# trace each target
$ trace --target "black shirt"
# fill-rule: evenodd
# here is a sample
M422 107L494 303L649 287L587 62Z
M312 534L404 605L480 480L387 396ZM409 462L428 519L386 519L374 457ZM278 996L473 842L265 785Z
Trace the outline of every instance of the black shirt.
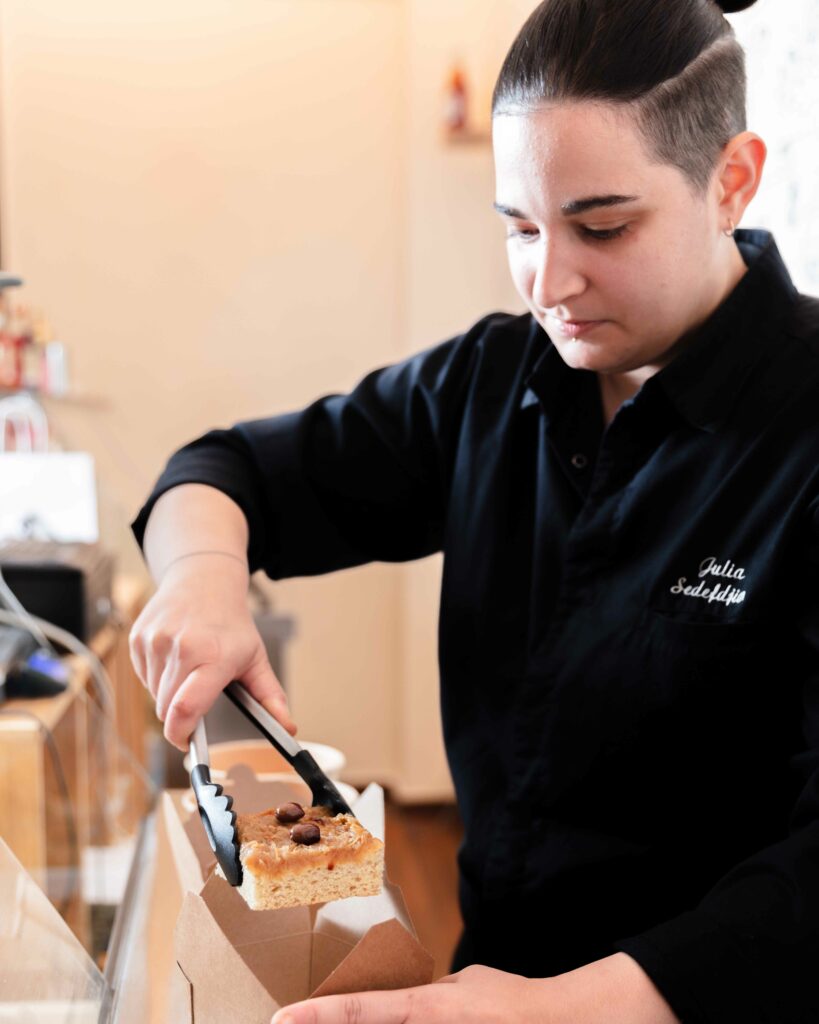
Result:
M242 507L251 525L250 562L274 579L323 573L376 560L404 561L444 551L439 648L445 743L466 835L458 856L465 930L452 969L476 962L530 976L552 976L622 949L638 960L685 1024L787 1024L819 1019L819 302L796 292L769 231L740 230L734 235L749 270L677 356L620 408L605 430L596 374L569 368L532 317L492 314L458 337L366 376L349 394L327 396L296 412L213 431L174 454L133 527L140 541L153 500L172 485L196 481L222 489Z

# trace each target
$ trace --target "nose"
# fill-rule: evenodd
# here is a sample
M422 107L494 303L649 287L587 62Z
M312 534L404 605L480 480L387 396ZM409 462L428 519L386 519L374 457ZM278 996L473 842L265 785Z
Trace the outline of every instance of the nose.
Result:
M580 265L576 248L568 241L564 241L552 235L552 237L543 236L537 250L532 289L532 298L537 307L545 312L555 309L583 292L588 284Z

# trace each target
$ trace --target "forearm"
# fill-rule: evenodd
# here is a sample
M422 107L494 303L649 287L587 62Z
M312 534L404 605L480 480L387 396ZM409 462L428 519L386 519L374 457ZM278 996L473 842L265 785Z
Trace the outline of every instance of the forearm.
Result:
M225 557L247 564L248 525L244 514L239 506L219 489L202 484L184 484L170 489L158 499L149 517L144 536L144 554L154 580L158 583L169 566L176 561L194 553L203 552L219 553L216 557Z
M543 1005L553 1016L544 1016L546 1020L561 1024L680 1024L679 1020L651 980L635 960L624 953L617 953L570 972L551 978L536 980L533 984L542 986Z

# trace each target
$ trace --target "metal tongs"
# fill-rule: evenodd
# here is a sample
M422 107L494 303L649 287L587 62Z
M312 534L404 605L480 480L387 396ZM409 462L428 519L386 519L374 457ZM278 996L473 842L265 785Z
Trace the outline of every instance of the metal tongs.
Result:
M198 808L210 845L227 880L233 887L242 883L242 868L239 853L240 847L232 796L224 794L222 786L211 781L209 755L204 718L200 718L189 741L191 764L191 784L197 798ZM291 765L310 788L314 805L328 806L333 814L354 814L333 783L320 768L311 754L301 746L273 716L237 681L232 681L222 692L256 727Z

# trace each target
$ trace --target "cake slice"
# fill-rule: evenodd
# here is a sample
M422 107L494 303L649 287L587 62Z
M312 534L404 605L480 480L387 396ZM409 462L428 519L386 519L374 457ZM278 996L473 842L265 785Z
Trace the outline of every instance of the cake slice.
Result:
M368 832L354 816L346 814L332 816L329 808L322 806L304 808L295 802L254 814L236 815L242 868L242 883L237 889L252 909L270 909L311 904L350 897L374 895L381 892L384 866L384 843Z

